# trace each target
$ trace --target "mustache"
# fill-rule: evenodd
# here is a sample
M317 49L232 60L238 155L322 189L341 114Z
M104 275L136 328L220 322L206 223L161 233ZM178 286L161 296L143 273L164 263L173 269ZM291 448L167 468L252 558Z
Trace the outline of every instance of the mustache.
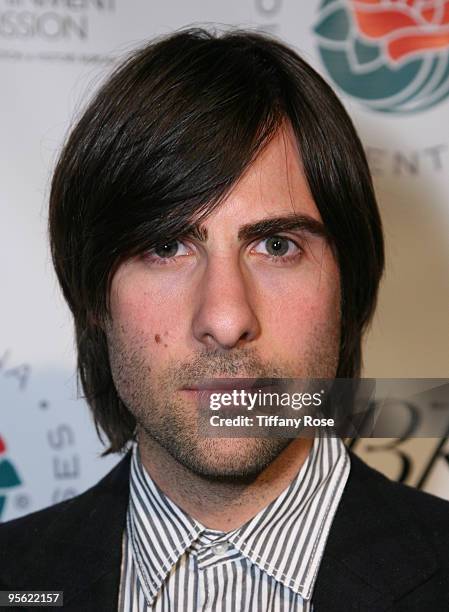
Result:
M281 368L272 362L267 362L261 359L253 350L246 348L244 349L237 349L231 353L218 350L203 352L197 355L190 361L177 362L168 367L164 377L177 386L199 385L204 379L223 378L255 378L259 379L278 378L285 376L285 368Z

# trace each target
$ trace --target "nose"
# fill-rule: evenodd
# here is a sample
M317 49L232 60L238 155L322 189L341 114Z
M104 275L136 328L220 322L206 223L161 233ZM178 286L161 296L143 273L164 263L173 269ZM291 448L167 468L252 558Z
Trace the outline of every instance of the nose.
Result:
M251 301L249 281L245 278L238 261L234 261L231 257L211 257L204 272L196 292L197 307L193 319L193 336L208 349L224 349L241 348L258 337L261 329Z

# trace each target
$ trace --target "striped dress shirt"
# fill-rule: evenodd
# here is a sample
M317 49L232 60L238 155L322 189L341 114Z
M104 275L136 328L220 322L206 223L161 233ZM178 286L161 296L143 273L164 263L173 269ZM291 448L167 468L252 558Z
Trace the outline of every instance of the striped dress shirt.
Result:
M201 612L311 612L313 588L329 531L349 474L350 460L343 442L320 433L315 439L308 457L289 486L275 499L242 526L228 532L209 529L187 514L161 491L141 463L137 445L133 447L130 477L130 494L126 528L123 535L123 548L118 607L119 612Z

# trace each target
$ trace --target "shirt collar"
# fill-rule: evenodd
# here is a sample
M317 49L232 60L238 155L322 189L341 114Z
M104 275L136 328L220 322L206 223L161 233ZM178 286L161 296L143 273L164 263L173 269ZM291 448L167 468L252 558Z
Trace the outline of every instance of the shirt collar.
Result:
M289 486L275 499L242 526L227 533L210 530L185 512L162 492L142 465L137 445L132 450L130 481L130 498L127 519L127 533L141 586L149 604L153 601L168 573L187 549L203 534L202 541L207 536L230 542L244 555L268 574L306 599L310 599L329 531L349 474L350 462L345 446L340 439L322 434L316 437L308 457Z
M274 578L302 596L303 599L310 599L329 531L349 474L350 466L349 456L341 439L334 437L330 437L324 434L315 437L313 446L306 460L291 483L280 495L248 522L231 535L230 540L250 559ZM284 545L278 546L281 541Z
M130 542L137 573L144 593L149 604L154 599L167 575L180 557L204 529L200 523L186 513L163 493L142 465L137 444L134 444L132 452L130 478L130 494L127 518L127 536Z

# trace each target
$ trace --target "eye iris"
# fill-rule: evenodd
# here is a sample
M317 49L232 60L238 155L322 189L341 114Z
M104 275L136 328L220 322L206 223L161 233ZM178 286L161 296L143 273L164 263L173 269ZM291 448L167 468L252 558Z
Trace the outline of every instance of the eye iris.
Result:
M177 254L178 248L178 244L176 240L172 242L168 242L164 244L160 245L155 248L155 252L157 256L163 258L172 257Z
M288 251L288 242L285 238L277 237L267 238L266 244L267 250L271 255L276 255L280 256L285 255Z

